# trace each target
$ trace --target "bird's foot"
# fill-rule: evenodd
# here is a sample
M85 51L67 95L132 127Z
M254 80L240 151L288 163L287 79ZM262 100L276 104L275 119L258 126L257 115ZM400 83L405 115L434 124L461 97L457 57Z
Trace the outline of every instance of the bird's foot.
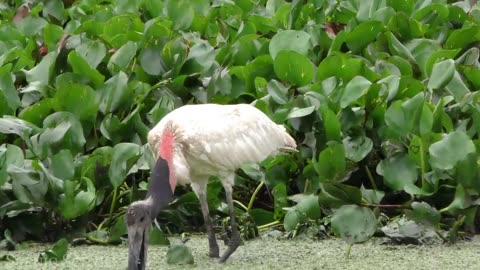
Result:
M226 261L230 256L230 255L234 253L236 249L240 246L241 242L240 234L237 233L237 234L232 237L229 242L227 250L223 253L219 261L220 262L222 263Z

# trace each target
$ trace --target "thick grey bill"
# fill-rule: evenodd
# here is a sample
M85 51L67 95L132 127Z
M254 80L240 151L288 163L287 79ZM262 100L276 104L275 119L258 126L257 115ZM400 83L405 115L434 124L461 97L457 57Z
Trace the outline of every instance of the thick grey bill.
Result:
M148 246L148 228L144 228L132 226L129 226L128 229L129 256L128 257L128 270L144 270L146 266Z

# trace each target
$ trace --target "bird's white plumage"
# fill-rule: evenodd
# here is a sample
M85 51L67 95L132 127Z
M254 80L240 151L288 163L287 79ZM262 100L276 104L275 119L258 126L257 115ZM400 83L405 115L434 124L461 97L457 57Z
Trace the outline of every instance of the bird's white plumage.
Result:
M201 178L205 179L209 176L216 176L227 178L238 168L245 164L260 162L270 155L282 149L296 149L296 142L286 131L284 127L273 122L266 115L256 108L248 104L230 105L202 104L204 105L188 105L178 108L167 115L148 133L148 141L155 154L158 155L164 131L168 130L174 135L173 146L173 169L177 184L184 185Z

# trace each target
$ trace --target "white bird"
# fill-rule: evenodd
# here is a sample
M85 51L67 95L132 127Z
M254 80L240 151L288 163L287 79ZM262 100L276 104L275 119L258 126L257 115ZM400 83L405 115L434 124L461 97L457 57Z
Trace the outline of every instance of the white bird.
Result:
M206 190L210 176L218 176L225 190L230 216L232 236L227 249L220 258L220 262L224 262L238 247L241 241L239 232L236 226L234 212L232 193L235 171L243 165L261 162L269 156L282 151L296 151L296 142L286 131L284 127L273 122L266 115L256 108L248 104L230 105L202 104L204 105L187 105L174 110L165 116L148 134L148 143L153 150L156 158L156 164L152 172L146 199L132 203L127 210L127 217L129 248L129 269L144 269L147 258L148 232L153 219L173 200L173 193L176 186L190 184L200 202L208 236L210 257L219 257L219 249L215 236L210 218Z

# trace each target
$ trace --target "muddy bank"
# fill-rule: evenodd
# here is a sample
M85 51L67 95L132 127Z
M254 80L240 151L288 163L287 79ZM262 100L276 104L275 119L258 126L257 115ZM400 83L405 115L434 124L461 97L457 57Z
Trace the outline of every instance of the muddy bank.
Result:
M375 240L360 245L356 245L352 248L349 261L344 259L345 243L338 239L333 239L318 241L284 240L266 239L257 239L247 242L237 250L225 264L220 264L207 256L208 246L206 236L193 236L187 244L192 250L195 261L195 265L183 266L171 266L166 263L165 257L168 247L162 246L150 246L148 268L153 269L315 269L478 269L480 262L480 237L476 237L471 241L463 241L451 246L443 245L421 246L401 246L381 245ZM37 263L39 253L45 249L46 245L33 245L27 249L7 253L15 257L16 262L0 262L0 269L126 269L127 261L127 246L84 246L70 247L65 261L58 263ZM171 243L178 243L180 238L171 238ZM225 245L219 241L221 252L225 249ZM0 252L1 257L7 252Z

